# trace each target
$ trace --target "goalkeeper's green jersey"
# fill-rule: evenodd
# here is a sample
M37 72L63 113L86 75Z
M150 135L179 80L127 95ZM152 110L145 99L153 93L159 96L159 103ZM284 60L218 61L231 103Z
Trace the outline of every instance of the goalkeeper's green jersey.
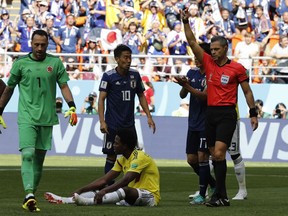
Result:
M29 124L41 126L51 126L59 123L56 111L56 82L60 86L66 83L69 79L68 75L61 60L58 57L47 54L45 59L41 61L32 59L32 53L27 54L27 55L20 57L14 62L10 73L10 77L7 84L9 87L14 88L18 85L19 91L18 118L18 124Z

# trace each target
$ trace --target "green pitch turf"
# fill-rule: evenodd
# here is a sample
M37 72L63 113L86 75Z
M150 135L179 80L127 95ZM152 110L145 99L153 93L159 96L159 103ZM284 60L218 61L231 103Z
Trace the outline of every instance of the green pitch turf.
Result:
M20 175L20 160L19 156L9 155L0 155L0 185L1 189L0 204L0 216L13 216L33 214L52 216L79 216L83 215L120 216L185 216L183 215L207 216L284 216L288 215L288 200L287 196L288 186L288 165L284 163L279 164L265 163L246 163L246 177L248 189L248 199L244 201L232 201L231 199L237 192L237 184L232 164L228 163L227 183L228 193L231 203L231 207L209 208L205 206L193 206L189 205L188 195L195 192L198 187L198 182L197 177L186 164L185 161L161 160L156 161L159 166L161 177L161 193L162 199L159 206L154 208L140 207L120 207L112 205L91 206L85 207L78 207L74 205L59 205L51 204L44 200L43 196L44 192L49 191L58 194L68 196L76 189L80 186L89 182L102 175L103 169L104 159L95 157L86 158L76 157L47 157L41 183L36 196L41 212L37 213L24 212L21 207L24 196Z

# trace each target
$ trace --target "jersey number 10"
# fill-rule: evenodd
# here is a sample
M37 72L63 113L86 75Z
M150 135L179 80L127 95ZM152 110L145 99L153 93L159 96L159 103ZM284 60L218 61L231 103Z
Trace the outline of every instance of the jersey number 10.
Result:
M130 90L124 90L126 91L122 91L121 90L122 94L123 101L130 101L131 97L130 92Z

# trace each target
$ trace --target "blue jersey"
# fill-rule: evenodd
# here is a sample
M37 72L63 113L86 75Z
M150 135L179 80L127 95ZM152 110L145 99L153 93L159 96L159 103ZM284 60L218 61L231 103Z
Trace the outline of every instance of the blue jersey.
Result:
M207 102L201 99L190 94L189 114L188 123L189 130L196 131L204 131L205 129L205 122L206 114ZM196 68L194 69L190 69L187 74L187 78L189 79L190 83L190 84L193 88L202 92L206 87L206 79L205 74L200 74L200 69Z
M114 69L113 69L104 73L99 87L99 91L103 91L107 92L106 105L105 120L109 128L111 128L115 130L120 127L128 128L129 127L133 127L135 122L134 114L135 108L135 98L136 94L143 93L145 89L142 82L139 72L131 68L126 76L122 76Z
M59 30L59 34L58 32L60 38L63 42L62 46L61 44L62 53L76 53L76 46L78 42L78 39L81 37L80 32L78 28L74 26L71 27L73 28L70 28L66 26L62 26Z

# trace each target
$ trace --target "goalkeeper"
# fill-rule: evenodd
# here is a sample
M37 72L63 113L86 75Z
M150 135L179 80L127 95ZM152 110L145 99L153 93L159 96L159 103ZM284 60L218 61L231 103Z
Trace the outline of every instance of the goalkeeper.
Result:
M3 111L10 99L14 91L14 88L18 85L19 92L18 113L19 151L20 150L22 157L21 173L24 190L26 195L22 207L26 210L34 212L40 210L36 204L35 194L41 178L44 159L47 150L51 150L52 132L53 125L59 124L57 115L55 102L56 98L56 82L60 88L62 94L69 106L69 110L66 112L65 116L70 118L69 122L73 127L77 122L77 116L75 113L75 106L71 92L67 82L69 79L63 64L59 58L46 53L48 42L48 36L46 32L42 30L35 30L32 35L31 42L32 52L17 59L13 64L7 85L1 97L0 104L0 126L7 127L2 117Z

